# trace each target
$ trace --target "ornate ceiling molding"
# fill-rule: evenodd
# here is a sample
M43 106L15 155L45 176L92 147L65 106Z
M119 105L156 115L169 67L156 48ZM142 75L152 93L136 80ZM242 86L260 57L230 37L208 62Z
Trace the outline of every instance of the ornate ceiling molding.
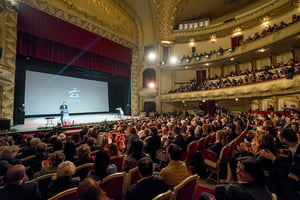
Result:
M160 40L173 40L172 35L174 24L175 14L182 0L166 0L162 1L155 1L156 11L156 16L157 26L159 30Z
M89 0L90 6L94 6L98 9L102 9L108 16L106 17L114 17L116 21L121 15L125 23L121 25L117 23L112 24L108 21L104 20L99 16L94 13L89 12L87 8L84 9L79 7L82 3L87 3L86 0L54 0L50 1L44 0L20 0L23 2L33 7L63 20L67 22L75 25L90 32L94 33L117 43L130 48L134 48L136 42L134 36L134 32L129 28L136 25L132 22L132 18L128 18L128 15L121 11L118 11L123 15L117 14L118 10L116 7L116 5L106 4L106 1ZM98 3L96 2L104 2L102 3Z

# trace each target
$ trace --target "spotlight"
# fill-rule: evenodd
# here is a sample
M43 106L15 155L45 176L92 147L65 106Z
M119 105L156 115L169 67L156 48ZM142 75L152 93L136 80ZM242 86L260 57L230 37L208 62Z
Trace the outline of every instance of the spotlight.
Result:
M167 63L165 61L161 61L161 65L165 65Z
M182 63L182 59L178 59L177 61L180 65Z
M186 62L190 62L190 58L186 58Z
M170 59L170 63L172 64L176 64L177 61L178 63L178 58L174 56L173 55Z
M196 60L198 61L202 58L200 56L196 56Z
M154 82L149 82L148 84L148 88L153 89L157 86L156 85Z
M229 48L228 50L229 52L233 52L234 50L234 48Z
M147 56L147 57L150 61L154 61L155 60L157 56L154 52L150 52Z

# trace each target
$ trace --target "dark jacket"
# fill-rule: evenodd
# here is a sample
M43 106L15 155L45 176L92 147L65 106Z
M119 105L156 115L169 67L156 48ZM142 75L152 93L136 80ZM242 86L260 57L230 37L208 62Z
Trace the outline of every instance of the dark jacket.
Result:
M63 177L61 177L56 179L56 180L51 181L50 186L49 184L48 190L46 196L48 198L49 198L65 190L75 187L77 187L79 184L80 179L79 178L75 178L67 176Z
M0 189L0 199L3 200L12 200L16 199L21 200L38 200L42 199L39 188L37 183L23 183L25 184L21 184L8 186L4 187L6 188Z
M126 200L150 200L157 195L161 193L165 192L169 189L164 180L159 176L152 176L141 180L137 183L133 185L129 186L129 187L126 194Z

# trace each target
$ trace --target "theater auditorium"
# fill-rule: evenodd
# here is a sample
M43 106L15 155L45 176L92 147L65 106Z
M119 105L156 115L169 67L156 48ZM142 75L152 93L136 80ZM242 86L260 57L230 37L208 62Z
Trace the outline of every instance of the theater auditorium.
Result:
M137 199L172 200L252 199L257 200L300 200L300 0L212 0L208 1L190 0L1 0L0 7L0 199L101 200L133 200Z

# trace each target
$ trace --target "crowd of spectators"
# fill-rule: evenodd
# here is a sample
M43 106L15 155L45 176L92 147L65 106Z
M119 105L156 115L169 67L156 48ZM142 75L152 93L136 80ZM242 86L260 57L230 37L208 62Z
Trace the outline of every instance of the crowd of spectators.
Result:
M240 41L240 45L255 41L259 39L269 35L273 33L283 29L299 21L300 19L300 15L294 14L292 17L292 18L291 22L287 23L283 21L282 21L278 24L275 23L273 26L269 26L262 31L261 33L257 32L252 36L249 35L248 38L244 39L245 40ZM206 58L210 58L213 54L222 55L223 55L225 51L234 51L234 48L232 48L224 49L223 47L219 47L218 49L211 50L208 52L205 51L200 53L195 52L191 55L184 55L179 58L179 61L185 61L190 62L192 59L201 60L201 58L205 57Z
M210 79L206 80L202 83L198 84L195 79L190 80L189 84L182 85L176 89L169 91L169 93L189 92L194 91L207 90L232 87L248 84L262 82L262 81L273 80L278 78L282 78L284 77L288 79L292 79L294 74L300 74L300 68L299 64L294 64L300 62L298 61L291 60L284 65L282 64L273 65L269 66L265 66L262 70L251 71L247 69L245 72L240 71L238 72L231 72L226 76L222 78L215 75L214 79Z
M148 118L136 119L128 121L120 121L110 124L98 125L84 129L79 133L72 136L67 136L62 129L56 129L24 138L20 133L12 136L2 135L0 139L1 143L0 150L0 184L2 188L0 192L1 199L13 199L20 196L20 191L25 192L29 196L21 199L40 199L52 196L71 187L83 188L79 184L90 184L94 192L106 199L102 189L95 186L94 181L100 181L105 177L117 172L116 166L110 163L111 156L126 155L126 171L138 166L143 179L136 185L129 187L126 199L137 199L146 194L144 185L151 185L153 193L148 193L147 200L160 193L172 188L191 174L186 165L193 165L193 163L184 163L181 159L181 155L187 148L187 144L213 134L215 138L207 148L219 155L222 148L237 137L246 128L249 121L249 133L245 142L238 145L235 155L239 167L247 167L247 162L239 161L238 157L245 154L254 158L263 158L268 161L261 163L266 176L266 190L276 194L281 199L289 199L293 200L299 198L300 170L300 146L298 141L300 137L299 126L300 121L299 113L295 113L291 116L280 116L277 112L266 115L248 112L250 113L226 113L216 114L212 117L189 115L191 114L174 115L170 113L152 115ZM57 172L42 197L36 184L27 181L44 174ZM76 167L86 163L94 163L94 169L85 177L74 177ZM237 181L242 180L240 172L235 173L236 164L231 163L232 171L228 171L228 181ZM194 167L193 173L197 173L204 177L206 172L198 161ZM24 157L33 156L33 161L24 161ZM97 151L96 155L91 157L91 148ZM166 154L166 158L161 159L159 152ZM153 164L157 164L157 172L153 172ZM197 155L202 157L200 151L192 161L197 161ZM90 147L86 142L90 140L94 141ZM254 162L253 167L257 166ZM256 178L255 174L251 175ZM284 188L281 183L285 184ZM284 163L281 159L285 159Z
M280 30L285 28L299 21L300 19L300 15L298 15L294 14L292 17L292 21L290 23L286 23L282 21L278 24L275 23L273 26L270 26L264 29L261 33L257 32L251 37L250 35L245 41L245 43L248 43L259 39L269 35Z

